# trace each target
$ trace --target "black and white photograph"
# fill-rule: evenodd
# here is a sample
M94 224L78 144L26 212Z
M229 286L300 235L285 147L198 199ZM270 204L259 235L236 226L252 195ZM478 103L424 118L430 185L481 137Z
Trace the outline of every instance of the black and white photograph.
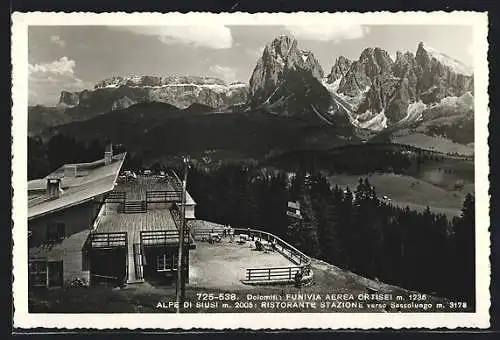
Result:
M487 15L469 12L435 13L380 13L369 15L324 13L320 14L140 14L16 13L13 18L13 76L14 296L18 325L37 327L207 327L211 328L380 327L487 327L489 323L489 265L488 132Z

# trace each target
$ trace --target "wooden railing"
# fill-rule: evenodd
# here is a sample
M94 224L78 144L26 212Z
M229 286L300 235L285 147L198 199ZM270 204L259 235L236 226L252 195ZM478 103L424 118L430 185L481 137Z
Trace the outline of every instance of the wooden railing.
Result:
M264 240L274 244L274 249L290 260L292 262L297 266L282 267L246 268L246 280L250 282L255 281L294 281L296 273L300 271L304 276L304 277L312 275L311 268L311 259L299 250L280 238L270 233L256 229L232 228L234 235L245 234L254 239Z
M105 202L116 203L124 203L126 199L126 192L120 191L112 191L105 196Z
M111 232L109 233L90 233L88 239L87 245L93 248L108 248L127 247L127 232Z
M143 213L147 212L147 205L146 201L135 201L129 200L131 201L125 201L123 207L123 212L126 213Z
M246 269L246 280L251 281L256 281L287 280L291 281L295 279L296 272L302 271L300 267L295 266L293 267L284 267L278 268L280 267L266 268L252 268Z
M182 181L173 169L168 172L172 175L170 176L168 176L170 183L174 189L174 190L178 191L182 191Z
M173 190L150 190L146 191L146 202L149 203L175 202L180 202L182 199L182 193L181 191Z
M174 230L158 230L154 231L141 231L140 234L141 246L153 246L170 245L175 244L179 242L179 232ZM188 247L190 239L188 232L185 232L184 241Z
M192 235L195 240L208 240L210 236L210 234L217 234L221 236L223 236L223 232L222 229L209 229L205 231L202 231L196 230L192 232Z

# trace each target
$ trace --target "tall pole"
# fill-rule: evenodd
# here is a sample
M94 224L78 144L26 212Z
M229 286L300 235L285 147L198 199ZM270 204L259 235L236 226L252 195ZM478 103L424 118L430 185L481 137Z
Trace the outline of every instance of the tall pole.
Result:
M185 214L186 194L187 178L189 158L188 156L183 157L184 173L184 179L182 185L182 193L181 216L181 220L179 234L178 262L177 273L176 299L177 305L177 313L180 313L184 300L185 281L184 266L184 247L185 225Z

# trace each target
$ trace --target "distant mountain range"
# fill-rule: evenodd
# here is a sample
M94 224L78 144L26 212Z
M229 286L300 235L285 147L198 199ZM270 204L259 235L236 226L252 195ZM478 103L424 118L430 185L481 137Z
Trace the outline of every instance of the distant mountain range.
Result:
M37 134L42 132L45 128L76 121L83 121L116 110L124 109L134 104L146 102L161 102L170 104L182 109L186 108L194 104L199 104L213 108L217 107L223 110L227 110L234 105L247 103L247 85L243 83L226 84L222 80L206 77L169 77L141 76L139 77L114 77L100 81L95 85L93 90L84 90L80 92L74 92L62 91L58 105L54 108L40 105L29 107L29 118L28 127L30 134Z
M115 131L126 140L137 134L150 137L138 136L137 143L147 145L145 138L158 139L151 134L163 135L190 132L202 127L211 130L212 134L200 133L213 141L220 139L219 133L239 139L247 133L261 135L258 129L275 136L278 131L292 138L281 126L289 128L296 133L293 141L286 139L287 143L299 146L309 145L312 140L326 144L355 142L395 133L408 133L417 128L424 134L462 135L459 141L470 144L474 140L472 131L474 106L472 71L460 62L420 42L415 53L398 51L394 61L383 49L370 47L363 50L358 60L351 60L343 56L338 58L327 75L312 52L299 49L297 40L287 36L280 36L267 44L256 64L248 84L242 83L227 84L220 79L204 77L159 77L155 76L115 77L98 82L93 89L79 92L62 92L57 107L29 106L28 125L30 135L41 135L46 138L56 133L66 133L88 139ZM181 130L172 131L173 126ZM229 146L225 140L221 145Z

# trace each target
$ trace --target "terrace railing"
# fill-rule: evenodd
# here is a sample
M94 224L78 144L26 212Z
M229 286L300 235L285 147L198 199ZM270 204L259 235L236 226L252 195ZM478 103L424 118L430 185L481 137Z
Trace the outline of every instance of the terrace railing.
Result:
M123 212L126 213L143 213L147 212L147 205L146 201L136 201L131 200L129 201L125 201L123 205Z
M170 183L174 189L174 190L178 191L182 191L182 181L174 170L169 170L170 176L168 176Z
M252 281L269 281L276 280L283 281L285 280L290 281L294 281L296 273L301 271L301 268L297 266L290 267L284 267L262 268L252 268L246 269L246 280L251 282Z
M311 262L310 258L299 250L280 238L270 233L255 229L233 228L234 235L245 234L254 239L263 240L267 241L274 245L274 249L290 260L296 266L284 267L274 267L252 268L247 268L245 277L248 282L266 281L270 283L281 281L294 281L296 273L301 271L302 277L306 280L312 280Z
M181 191L173 190L149 190L147 191L146 192L146 202L149 203L153 203L174 202L181 202L182 198L182 193Z
M105 198L105 202L116 203L124 203L126 200L126 192L120 191L112 191L106 195Z
M174 245L179 242L179 232L175 230L157 230L153 231L141 231L140 236L141 246L153 246ZM187 231L184 236L184 241L187 246L189 245L190 237Z
M127 247L127 232L111 232L109 233L90 233L88 238L85 244L91 248L110 248Z

